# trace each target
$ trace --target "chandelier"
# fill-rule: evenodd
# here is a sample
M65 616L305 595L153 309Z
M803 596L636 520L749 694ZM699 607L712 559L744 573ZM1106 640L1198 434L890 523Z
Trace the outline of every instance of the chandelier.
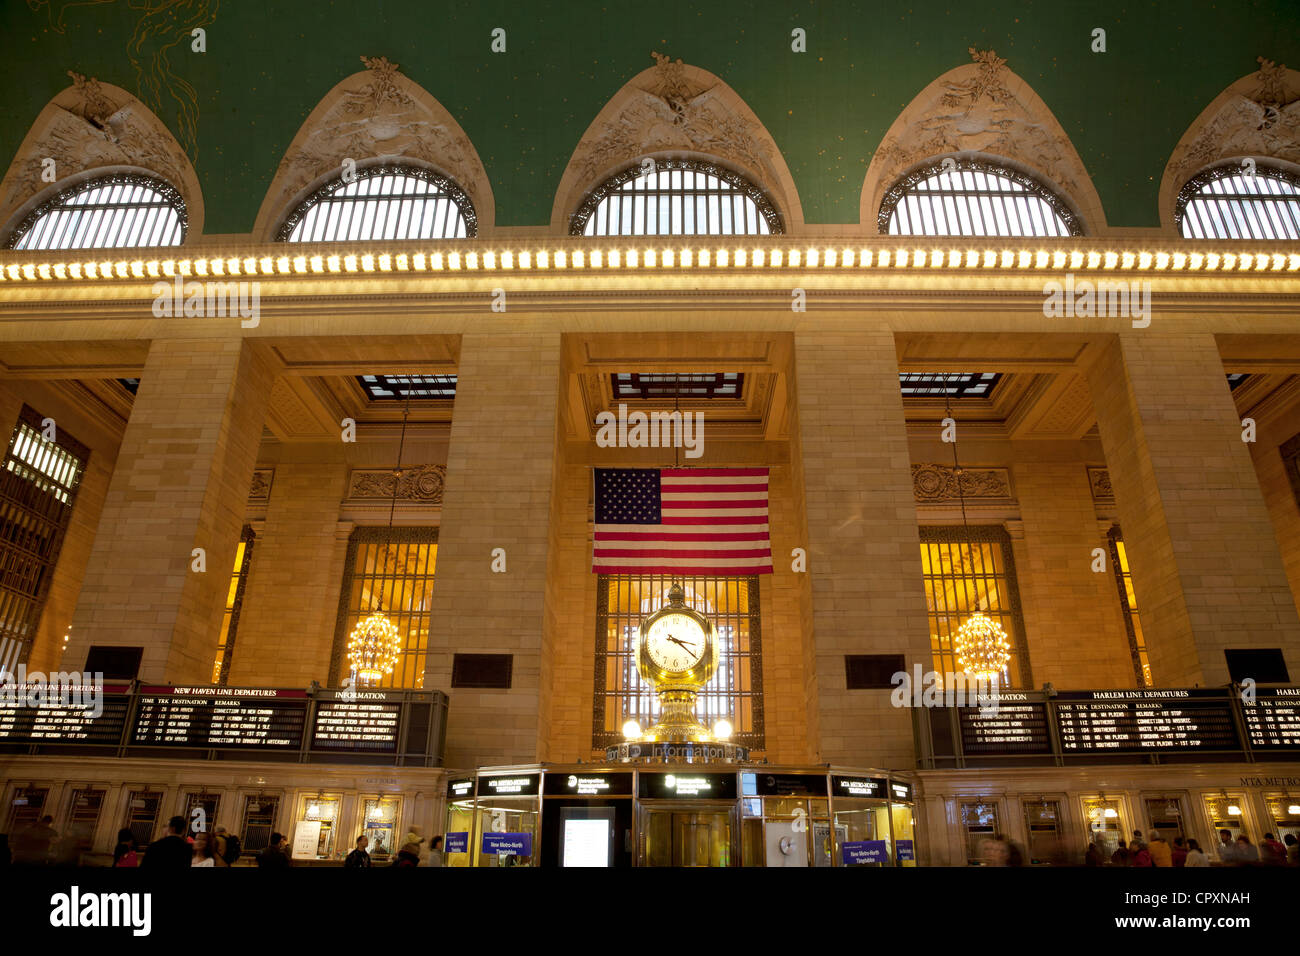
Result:
M1011 657L1010 642L1001 624L977 608L967 620L960 625L954 640L954 652L957 664L962 671L978 680L991 681L1005 676ZM954 428L953 443L953 468L961 511L964 537L967 549L966 568L974 568L972 557L969 553L971 539L964 502L962 471L959 463ZM946 418L955 425L951 409L951 389L945 389Z
M348 647L349 663L357 681L363 684L373 684L392 674L401 656L403 641L401 634L383 609L381 601L377 600L375 610L357 622L350 635ZM401 462L410 403L409 396L404 412L397 464L394 473L393 491L388 526L390 540L386 544L390 545L396 501L401 474ZM387 576L387 557L392 548L385 546L385 576Z

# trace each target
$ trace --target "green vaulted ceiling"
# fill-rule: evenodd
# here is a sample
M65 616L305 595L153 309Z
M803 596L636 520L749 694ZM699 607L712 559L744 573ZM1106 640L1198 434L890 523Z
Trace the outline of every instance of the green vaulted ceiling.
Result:
M1228 84L1257 69L1257 55L1300 68L1300 4L1296 0L1123 2L1048 0L1029 2L867 2L744 0L572 0L568 2L377 0L0 0L0 80L5 106L0 123L0 153L6 168L42 106L69 84L68 69L132 91L158 114L191 154L204 193L208 233L247 233L284 151L316 103L341 79L363 68L358 56L386 56L450 110L474 142L492 183L499 226L547 225L560 174L596 112L628 79L652 65L652 49L716 73L743 97L775 138L792 172L808 223L856 223L864 173L886 130L915 95L942 72L969 62L967 48L993 49L1039 94L1071 137L1094 181L1112 226L1158 226L1156 193L1166 161L1189 124ZM196 24L207 29L207 53L191 53L189 32ZM1091 53L1091 31L1100 26L1107 32L1107 53ZM507 53L491 53L491 30L507 30ZM791 29L807 30L807 53L791 52Z

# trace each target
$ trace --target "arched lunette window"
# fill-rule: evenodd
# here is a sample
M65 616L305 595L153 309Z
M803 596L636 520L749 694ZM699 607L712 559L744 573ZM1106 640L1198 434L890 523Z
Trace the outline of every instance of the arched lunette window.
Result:
M883 235L940 236L1060 237L1082 235L1081 223L1065 202L1045 185L1023 172L983 161L950 159L951 163L943 160L917 169L900 179L884 196L878 218L878 229Z
M763 190L738 173L701 160L652 160L628 168L607 179L588 195L573 217L570 232L576 236L761 235L784 233L781 217Z
M431 170L407 165L379 165L356 170L349 182L340 177L327 183L308 196L284 221L277 235L278 242L307 242L473 238L477 231L477 220L471 200L453 180Z
M1251 162L1234 163L1205 170L1187 182L1180 191L1175 208L1175 221L1182 238L1300 240L1300 176L1277 168Z
M93 178L61 191L32 210L11 233L6 244L10 249L22 250L90 249L176 246L183 242L187 226L185 203L178 191L161 179L134 173L114 173Z

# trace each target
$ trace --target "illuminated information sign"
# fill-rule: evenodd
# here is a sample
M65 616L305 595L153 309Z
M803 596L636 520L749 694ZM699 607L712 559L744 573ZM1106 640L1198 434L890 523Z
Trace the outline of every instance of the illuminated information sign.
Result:
M1055 705L1062 752L1066 754L1160 751L1237 750L1240 746L1234 726L1231 705L1217 689L1184 690L1119 690L1059 693Z
M73 694L71 700L76 701L79 695L83 703L32 706L28 703L0 702L0 743L76 744L116 746L124 733L129 702L128 685L106 685L94 706L88 706L96 698L89 691L82 695Z
M1253 704L1243 697L1242 707L1249 743L1253 748L1291 748L1300 747L1300 687L1270 689L1256 688Z
M349 696L334 694L331 698L318 700L314 719L311 746L315 750L354 751L373 753L396 753L399 745L401 706L399 702L388 701L383 693L354 692Z
M962 749L968 754L1046 754L1051 752L1046 704L1026 701L999 701L997 708L958 707Z
M187 747L209 749L242 747L298 749L302 744L307 714L307 695L305 691L266 689L207 687L190 688L145 686L141 688L138 709L131 740L134 745Z

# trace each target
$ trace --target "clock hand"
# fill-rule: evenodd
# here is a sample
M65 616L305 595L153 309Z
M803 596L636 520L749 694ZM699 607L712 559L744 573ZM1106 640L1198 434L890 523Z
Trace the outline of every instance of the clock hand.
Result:
M667 640L677 644L685 648L688 647L694 648L692 647L696 646L692 643L688 643L674 637L668 634Z

